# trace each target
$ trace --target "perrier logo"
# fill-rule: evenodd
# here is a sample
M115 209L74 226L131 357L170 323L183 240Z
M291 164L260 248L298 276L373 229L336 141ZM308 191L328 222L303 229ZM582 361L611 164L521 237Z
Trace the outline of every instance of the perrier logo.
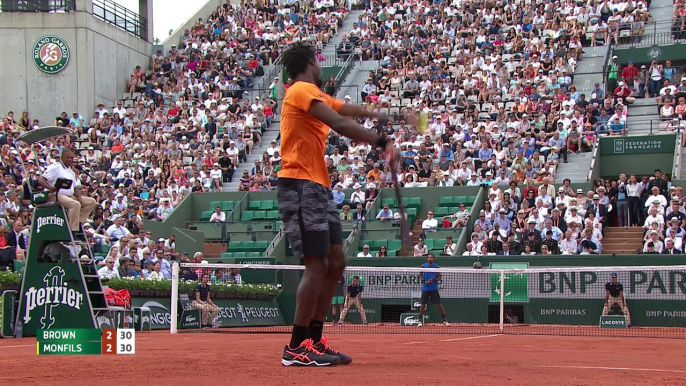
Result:
M23 319L24 324L29 323L32 319L31 313L35 310L42 309L43 313L39 320L40 329L49 329L56 321L53 313L53 309L61 305L79 310L84 300L84 295L74 289L67 287L67 283L64 279L65 275L65 271L59 266L55 266L47 272L43 279L45 286L40 288L32 287L27 290L24 295L26 299L26 307Z
M41 232L41 228L45 225L55 225L59 227L63 227L65 223L64 219L62 217L55 215L50 215L52 216L39 217L36 221L36 233L40 233Z
M44 36L37 41L33 48L33 60L36 66L42 71L49 74L54 74L58 73L64 69L68 63L70 56L70 51L65 41L56 36Z

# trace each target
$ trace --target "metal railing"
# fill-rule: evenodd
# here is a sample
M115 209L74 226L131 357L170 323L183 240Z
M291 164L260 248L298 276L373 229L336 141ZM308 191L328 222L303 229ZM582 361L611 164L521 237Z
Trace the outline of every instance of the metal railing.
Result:
M0 12L12 13L19 12L59 13L74 12L76 9L76 0L0 0Z
M147 41L148 40L147 31L147 20L136 13L110 0L92 0L93 10L93 15L98 18Z
M681 164L682 152L682 146L681 146L683 134L679 124L676 135L674 157L673 161L672 178L675 179L680 179Z
M592 151L592 158L587 178L587 182L591 182L593 180L594 176L594 170L596 165L599 146L599 139L597 139L594 143Z
M679 31L675 32L665 32L641 36L634 38L629 41L621 41L615 47L622 49L641 47L648 47L656 45L663 45L680 44L686 42L686 31ZM683 34L683 37L678 39L676 38Z
M679 23L676 23L672 20L665 21L644 23L642 34L635 34L632 29L632 34L622 36L620 30L619 44L616 46L623 49L637 47L644 47L656 45L666 45L679 43L678 38L683 40L686 30L682 29Z
M641 126L648 126L649 130L649 135L679 132L681 131L681 119L675 118L648 118L632 117L631 123L627 122L626 129L627 135L632 135L631 130L632 127ZM670 123L673 119L677 119L677 126L670 125ZM638 135L646 135L643 133L638 133Z

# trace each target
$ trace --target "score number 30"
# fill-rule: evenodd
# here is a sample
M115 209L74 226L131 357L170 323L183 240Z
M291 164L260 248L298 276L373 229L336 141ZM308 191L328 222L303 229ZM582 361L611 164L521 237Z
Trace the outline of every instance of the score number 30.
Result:
M115 349L117 354L135 354L135 329L103 329L102 352L104 354L115 354Z
M135 329L117 329L117 354L135 354Z

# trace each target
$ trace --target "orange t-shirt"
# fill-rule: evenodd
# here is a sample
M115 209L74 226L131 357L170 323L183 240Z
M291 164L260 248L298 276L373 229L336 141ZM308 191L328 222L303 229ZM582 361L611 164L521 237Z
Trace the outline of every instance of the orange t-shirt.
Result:
M315 84L299 81L288 88L284 98L280 122L282 167L278 174L280 178L287 178L309 180L320 184L326 187L330 187L330 181L324 157L325 141L329 132L329 127L308 113L313 101L322 101L338 112L343 105L343 101L331 97L322 91Z

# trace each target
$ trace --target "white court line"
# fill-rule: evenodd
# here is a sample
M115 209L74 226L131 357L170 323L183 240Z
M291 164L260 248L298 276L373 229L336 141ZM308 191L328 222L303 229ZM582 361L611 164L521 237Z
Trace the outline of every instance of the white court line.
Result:
M403 344L405 345L420 344L421 344L425 343L421 341L416 341L418 342L409 342Z
M475 336L463 338L459 338L443 340L443 342L461 341L466 340L477 339L495 337L501 335L499 334L492 334L494 335L479 336Z
M36 345L34 344L32 345L18 345L6 346L0 345L0 349L5 348L13 348L30 347L36 347Z
M557 368L580 369L595 369L608 370L631 371L638 371L659 372L682 373L686 373L686 371L681 370L659 369L635 368L610 367L591 366L536 366L534 367Z

